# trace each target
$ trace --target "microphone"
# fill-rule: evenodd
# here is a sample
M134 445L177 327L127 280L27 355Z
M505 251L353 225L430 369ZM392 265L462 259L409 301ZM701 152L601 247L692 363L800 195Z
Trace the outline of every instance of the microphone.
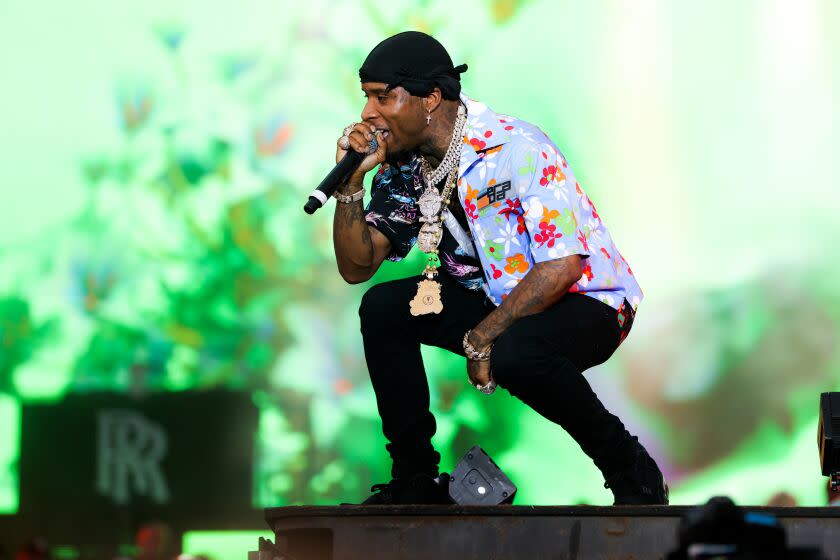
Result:
M317 188L313 191L304 207L304 211L308 214L312 214L326 203L329 197L335 192L342 181L351 173L357 169L365 157L375 152L378 148L378 143L375 137L369 143L367 153L360 153L352 149L348 150L342 158L322 181Z

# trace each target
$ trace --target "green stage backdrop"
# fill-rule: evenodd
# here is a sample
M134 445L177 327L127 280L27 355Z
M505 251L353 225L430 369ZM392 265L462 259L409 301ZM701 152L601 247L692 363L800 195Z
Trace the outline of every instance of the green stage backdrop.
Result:
M840 288L835 247L840 209L836 164L839 144L840 3L829 0L592 1L522 0L143 2L4 2L0 10L3 81L0 156L0 513L18 509L19 418L22 402L59 400L66 394L106 390L133 393L231 388L251 392L259 412L258 444L254 505L326 504L362 498L371 483L386 481L389 468L361 347L356 307L370 284L418 273L423 263L416 252L402 264L387 263L367 285L346 286L337 274L331 243L332 204L311 218L301 211L307 194L332 165L335 139L364 106L356 71L368 51L384 37L409 28L430 32L446 45L456 63L467 62L464 91L495 109L539 124L565 153L647 293L630 338L609 362L586 373L595 389L657 456L671 483L673 504L697 503L715 494L729 494L741 503L760 504L785 491L802 505L826 504L825 480L819 474L816 438L819 392L840 389ZM480 443L520 487L519 504L610 503L600 475L569 437L503 391L486 398L467 384L463 359L425 348L444 468L451 469L469 446Z

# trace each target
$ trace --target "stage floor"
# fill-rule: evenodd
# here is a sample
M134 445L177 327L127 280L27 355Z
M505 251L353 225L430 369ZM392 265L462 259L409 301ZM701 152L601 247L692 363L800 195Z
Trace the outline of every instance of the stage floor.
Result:
M279 549L295 560L460 560L661 559L676 546L679 521L689 508L684 506L595 507L597 506L352 506L327 507L294 506L265 509L265 518L275 535ZM840 508L790 508L744 507L745 510L775 515L786 528L789 546L819 546L828 560L840 560Z

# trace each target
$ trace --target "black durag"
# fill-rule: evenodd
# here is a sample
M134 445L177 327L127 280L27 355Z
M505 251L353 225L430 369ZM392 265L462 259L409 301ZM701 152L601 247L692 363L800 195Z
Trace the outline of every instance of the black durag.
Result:
M461 91L460 74L467 70L466 64L454 67L450 56L442 44L429 35L415 31L407 31L393 36L379 43L368 55L359 71L361 82L379 82L388 84L389 90L401 86L414 96L426 96L436 87L440 88L443 98L450 100L457 100Z

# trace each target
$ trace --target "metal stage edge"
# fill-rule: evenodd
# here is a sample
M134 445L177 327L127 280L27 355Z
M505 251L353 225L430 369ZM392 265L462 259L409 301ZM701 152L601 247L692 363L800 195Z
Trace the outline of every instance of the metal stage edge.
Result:
M581 560L585 559L662 560L676 545L680 519L692 506L364 506L343 506L292 506L265 509L265 519L276 538L277 550L288 560ZM775 508L742 506L744 510L774 515L786 529L788 546L809 546L821 548L827 560L840 560L840 507ZM261 560L269 555L252 556Z

